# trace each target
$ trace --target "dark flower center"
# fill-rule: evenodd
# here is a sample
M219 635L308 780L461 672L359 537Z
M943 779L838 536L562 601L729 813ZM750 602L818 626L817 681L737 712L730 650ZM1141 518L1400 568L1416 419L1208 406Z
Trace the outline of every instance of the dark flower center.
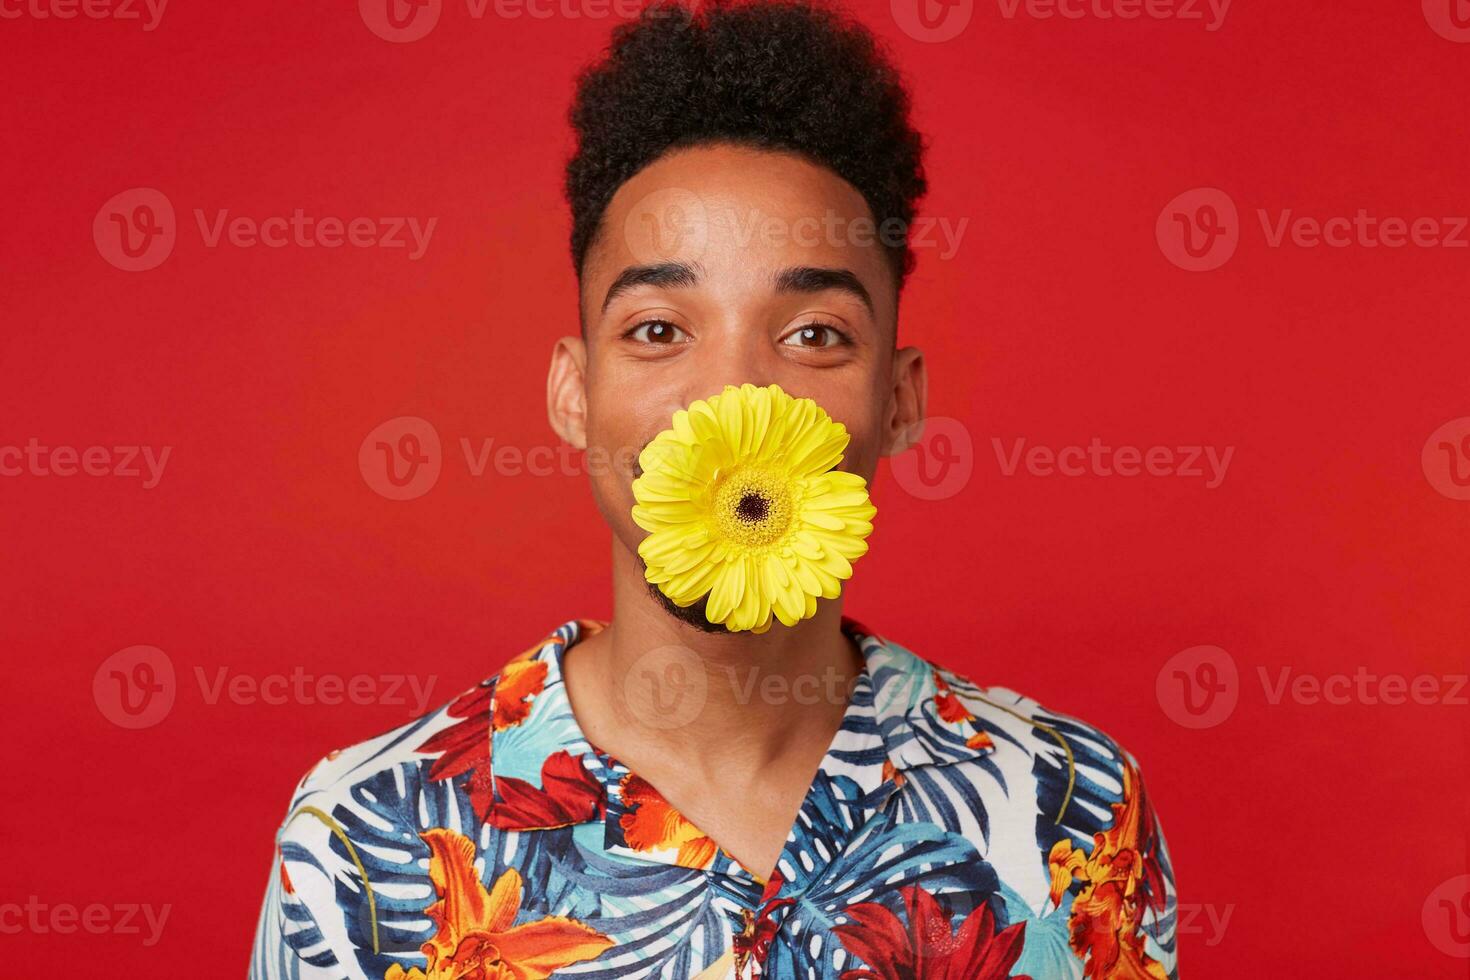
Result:
M766 519L769 512L769 502L764 496L750 491L742 495L735 509L736 516L746 523L757 523Z

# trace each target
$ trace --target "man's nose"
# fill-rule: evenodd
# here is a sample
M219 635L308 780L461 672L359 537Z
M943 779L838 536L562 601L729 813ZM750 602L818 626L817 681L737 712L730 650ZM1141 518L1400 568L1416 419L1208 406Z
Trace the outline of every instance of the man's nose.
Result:
M729 341L710 345L696 363L694 369L683 388L686 406L695 400L720 394L728 386L740 387L744 383L759 387L782 383L781 360L775 352L770 350L770 341L761 335L761 331L751 330Z

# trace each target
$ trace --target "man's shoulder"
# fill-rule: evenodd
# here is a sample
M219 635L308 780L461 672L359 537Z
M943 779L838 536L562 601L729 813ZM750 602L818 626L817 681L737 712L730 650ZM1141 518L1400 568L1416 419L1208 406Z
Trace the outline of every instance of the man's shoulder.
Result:
M923 718L955 727L968 722L1004 742L1034 748L1035 740L1016 737L1023 731L1038 733L1060 751L1062 742L1088 746L1092 751L1120 761L1136 762L1121 744L1096 724L1041 703L1036 699L1002 685L988 684L946 663L942 653L918 653L884 636L881 641L888 651L876 678L880 698L894 699L884 686L907 687L913 692L902 695L910 700L910 718ZM905 678L895 684L890 675Z
M1074 811L1079 807L1090 811L1086 824L1112 819L1112 806L1123 799L1126 784L1138 779L1138 761L1127 748L1098 725L1050 706L1006 686L985 683L944 662L942 653L920 655L886 638L882 642L894 652L888 661L895 675L906 675L913 693L904 695L909 703L907 723L927 743L929 755L942 762L966 762L1004 775L1014 789L1017 781L1034 782L1043 804L1061 811ZM895 685L893 680L879 679L880 697L885 683ZM976 780L989 778L974 770Z
M1085 744L1095 751L1121 762L1125 759L1137 763L1125 747L1099 726L1080 717L1056 709L1032 697L1002 685L984 685L959 671L935 664L936 671L958 700L988 727L1003 732L1011 730L1019 723L1044 734L1051 742L1065 741L1075 744Z
M475 807L477 775L489 760L487 733L494 683L503 668L450 700L382 733L326 753L299 778L275 835L277 868L268 895L268 904L276 910L264 927L278 932L280 942L320 969L333 968L335 976L362 976L337 958L338 951L380 948L379 924L370 912L379 898L376 883L396 877L425 904L432 900L432 889L417 877L428 847L404 828L432 827L471 828L478 826Z
M294 814L302 805L348 801L354 788L392 773L397 780L420 777L434 783L489 767L488 739L495 687L502 676L524 670L561 632L556 630L533 645L509 656L503 655L493 672L447 701L391 729L327 753L306 771L297 784L289 811ZM421 774L413 775L424 764L430 764Z
M429 761L435 745L460 739L467 748L474 742L473 730L477 718L488 724L490 697L498 672L444 703L388 730L326 753L299 778L291 799L286 824L306 806L329 813L333 805L349 802L355 788L423 761Z
M916 699L909 713L910 724L940 768L920 784L918 792L957 799L980 798L993 832L1002 823L1014 837L1035 832L1039 849L1046 854L1066 840L1069 847L1081 847L1121 821L1132 809L1147 815L1139 822L1151 842L1158 831L1136 758L1119 741L1094 724L1048 706L1008 687L982 684L966 673L943 664L939 657L920 657L901 648L900 662L909 661L909 674L929 677L932 694Z

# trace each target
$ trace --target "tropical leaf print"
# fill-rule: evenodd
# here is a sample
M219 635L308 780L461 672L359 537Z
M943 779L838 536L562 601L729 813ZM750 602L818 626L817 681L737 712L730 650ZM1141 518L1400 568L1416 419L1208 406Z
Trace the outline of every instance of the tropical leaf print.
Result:
M908 980L1177 980L1174 874L1160 825L1134 758L1102 732L1005 689L983 687L844 619L864 659L844 714L767 880L741 865L648 780L588 742L572 710L561 668L565 650L601 625L572 619L439 710L382 735L328 755L299 782L283 825L252 953L251 980L537 980L541 978Z

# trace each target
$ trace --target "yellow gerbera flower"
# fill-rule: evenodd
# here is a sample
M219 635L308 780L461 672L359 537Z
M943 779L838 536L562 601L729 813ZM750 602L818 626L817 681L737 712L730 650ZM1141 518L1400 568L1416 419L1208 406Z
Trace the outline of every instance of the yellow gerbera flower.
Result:
M651 533L638 545L648 580L682 608L707 595L706 618L733 631L766 632L773 616L788 627L815 614L817 597L836 598L852 572L852 562L865 553L875 511L862 476L834 470L850 440L849 432L809 398L794 398L774 384L762 388L745 383L675 412L671 428L660 433L639 455L642 475L634 481L633 521Z

